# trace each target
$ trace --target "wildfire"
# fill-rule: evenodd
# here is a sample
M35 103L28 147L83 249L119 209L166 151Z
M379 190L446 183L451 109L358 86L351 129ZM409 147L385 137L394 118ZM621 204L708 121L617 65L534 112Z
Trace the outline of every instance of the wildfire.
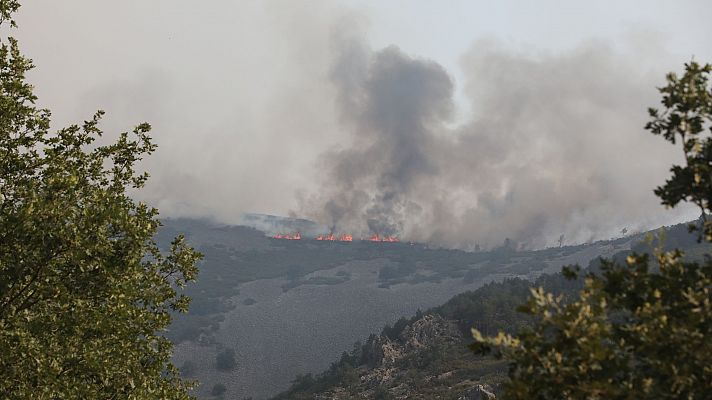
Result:
M377 234L373 234L368 240L372 242L390 242L392 243L401 241L395 236L385 236L381 237Z
M327 235L320 235L315 238L316 240L321 241L335 241L336 239L336 237L332 234L334 233L331 233Z
M330 241L353 242L355 238L350 234L346 234L334 235L334 233L330 233L327 235L318 235L314 240L321 241ZM400 242L399 238L395 236L380 236L375 234L366 239L360 239L362 240L374 242L389 242L391 243ZM284 234L278 233L271 237L275 239L288 240L301 240L302 238L300 232L297 232L292 234Z
M342 234L338 237L333 234L334 233L330 233L327 235L320 235L315 238L315 240L320 241L333 241L352 242L354 237L350 234Z
M300 232L297 232L293 234L276 234L272 237L275 239L290 240L301 240L301 236Z

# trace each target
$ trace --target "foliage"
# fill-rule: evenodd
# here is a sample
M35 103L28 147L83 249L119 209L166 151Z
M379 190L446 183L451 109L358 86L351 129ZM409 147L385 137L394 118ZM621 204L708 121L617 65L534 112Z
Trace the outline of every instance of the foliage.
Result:
M473 350L484 353L492 350L511 361L510 380L506 386L506 398L517 399L708 399L712 388L712 258L697 262L685 261L680 250L665 251L660 245L652 255L631 253L624 262L605 261L600 264L600 274L587 273L580 295L572 301L567 301L540 288L534 289L522 311L537 318L536 324L514 336L502 333L493 338L484 336L475 328ZM654 191L666 206L672 207L685 200L698 205L702 212L701 237L712 242L712 226L707 219L712 195L712 142L707 132L712 121L712 91L708 81L712 66L690 62L682 78L669 73L666 86L662 88L664 111L650 109L651 121L646 128L672 142L681 141L686 161L685 166L672 166L673 177ZM566 275L575 276L575 271L567 270Z
M531 286L531 282L521 279L508 279L503 282L495 282L489 283L473 292L468 292L454 296L451 300L436 309L439 314L446 318L460 321L462 326L467 327L475 326L486 332L495 332L502 329L508 332L513 332L526 325L531 321L515 311L517 306L525 299Z
M141 123L130 133L122 133L114 143L99 146L101 110L86 122L50 133L50 112L36 107L32 86L26 82L25 75L33 66L20 52L18 43L12 36L2 36L0 46L0 394L9 399L101 398L152 399L188 398L187 385L170 362L172 345L160 333L170 322L172 311L186 311L189 299L176 292L196 276L198 255L180 236L173 241L168 254L163 254L152 239L158 227L157 210L132 199L127 192L142 188L148 176L135 171L136 163L156 149L148 134L151 126ZM6 33L14 24L10 17L19 6L18 2L2 0L0 4L0 25Z
M667 74L667 85L658 90L663 94L661 103L665 107L663 111L653 108L648 109L652 120L645 127L654 134L660 135L673 144L680 141L686 162L684 166L675 165L671 168L672 176L663 186L657 188L655 192L662 200L662 204L668 207L673 207L683 201L691 202L699 207L702 213L703 225L701 230L705 240L712 243L712 222L707 220L706 216L712 204L712 136L708 135L712 132L712 89L709 79L712 72L712 64L701 65L695 62L691 62L685 65L685 74L680 78L674 73Z
M291 389L292 387L296 391L304 390L310 388L315 382L314 376L310 373L305 374L299 374L293 379Z

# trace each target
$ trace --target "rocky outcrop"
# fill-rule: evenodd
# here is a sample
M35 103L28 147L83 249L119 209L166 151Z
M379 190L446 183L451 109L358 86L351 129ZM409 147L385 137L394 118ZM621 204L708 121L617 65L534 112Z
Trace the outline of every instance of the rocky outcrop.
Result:
M493 388L482 381L482 374L463 373L463 365L467 365L471 360L455 359L451 357L465 353L471 358L466 346L468 339L463 336L457 327L456 322L444 319L440 316L427 314L405 326L395 340L383 335L372 335L361 349L360 365L353 367L358 378L347 385L335 385L321 393L316 394L314 399L323 400L329 399L334 400L371 399L385 396L396 400L441 398L442 394L457 394L459 400L491 400L496 399ZM438 351L449 351L446 356L455 362L445 362L436 355Z
M385 336L377 336L371 338L367 343L364 352L364 358L367 364L372 368L384 365L391 365L404 356L404 351L403 346Z
M461 334L453 323L444 319L437 315L426 315L406 327L400 335L399 339L406 351L411 351L421 349L430 345L435 341L451 340L461 338Z
M493 389L488 385L479 384L466 391L463 395L458 398L458 400L495 400L496 396Z
M396 340L392 340L385 336L374 336L367 342L365 350L364 357L370 367L389 366L393 365L404 356L428 347L437 342L461 340L462 336L453 322L448 321L437 315L426 315L404 328Z

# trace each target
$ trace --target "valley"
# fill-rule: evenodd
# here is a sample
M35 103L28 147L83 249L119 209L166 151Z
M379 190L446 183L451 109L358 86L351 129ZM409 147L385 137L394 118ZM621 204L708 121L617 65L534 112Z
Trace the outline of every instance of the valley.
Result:
M267 398L286 389L297 374L317 373L325 369L356 341L362 340L400 318L442 304L456 294L481 287L485 283L515 277L533 280L544 273L558 271L562 265L577 263L587 265L589 260L598 256L606 257L629 248L632 238L568 247L518 252L504 247L484 252L471 252L432 248L420 244L355 242L349 243L323 243L309 240L293 241L276 240L248 227L216 225L196 220L166 220L158 239L182 233L205 255L197 283L190 285L187 292L194 300L188 315L177 315L167 335L177 344L174 360L178 367L189 365L189 378L202 382L196 393L200 398L210 398L211 387L223 384L230 398ZM216 368L216 355L225 349L235 349L235 369L223 371Z

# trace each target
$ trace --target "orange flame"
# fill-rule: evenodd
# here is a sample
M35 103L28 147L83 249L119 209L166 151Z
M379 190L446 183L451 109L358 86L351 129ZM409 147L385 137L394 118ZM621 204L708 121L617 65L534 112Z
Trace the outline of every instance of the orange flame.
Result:
M275 239L290 240L301 240L301 236L300 232L297 232L293 234L276 234L272 237Z
M314 240L321 241L331 241L352 242L354 239L352 234L342 234L338 236L334 235L334 233L330 233L327 235L318 235ZM396 236L379 236L378 234L374 234L367 239L360 239L375 242L386 242L393 243L400 242L400 239ZM297 232L293 234L284 234L278 233L271 237L275 239L288 240L301 240L302 238L300 232Z
M333 241L352 242L354 237L350 234L342 234L338 237L333 234L334 233L330 233L327 235L318 235L315 239L315 240L320 241Z
M400 242L399 238L395 236L385 236L381 237L377 234L373 234L368 240L372 242L392 242L390 243Z
M336 239L336 237L332 234L334 233L331 233L327 235L320 235L315 238L316 240L321 241L335 241Z

